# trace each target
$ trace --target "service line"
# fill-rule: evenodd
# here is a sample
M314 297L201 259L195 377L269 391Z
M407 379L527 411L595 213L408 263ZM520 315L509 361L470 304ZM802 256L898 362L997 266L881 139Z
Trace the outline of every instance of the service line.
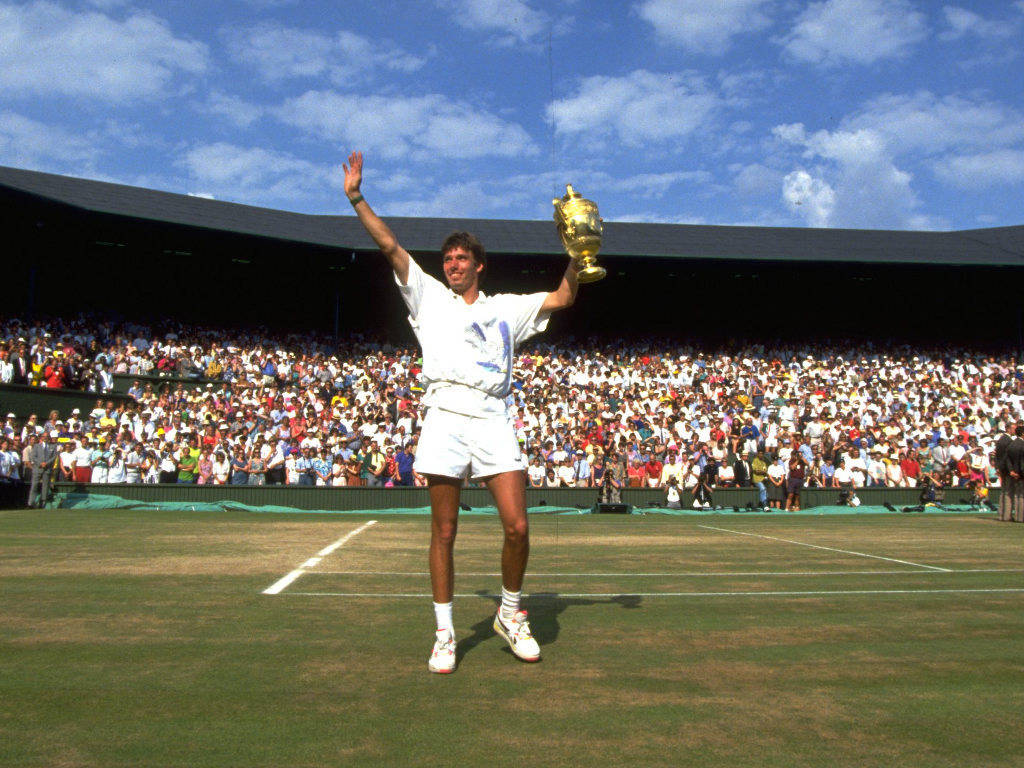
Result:
M766 535L717 527L708 525L699 525L698 527L711 530L781 542L823 550L898 563L941 572L952 572L950 569L882 556L812 544L804 542Z
M261 593L267 595L278 595L301 576L309 569L317 566L322 558L332 553L357 535L376 523L376 520L370 520L347 534L332 544L318 552L316 556L308 559L297 568L287 574Z

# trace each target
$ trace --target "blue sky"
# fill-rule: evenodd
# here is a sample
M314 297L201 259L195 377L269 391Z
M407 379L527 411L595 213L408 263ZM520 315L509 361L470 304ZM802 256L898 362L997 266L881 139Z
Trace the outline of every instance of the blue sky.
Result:
M567 181L598 202L606 220L782 226L951 229L1024 224L1024 0L940 2L917 0L650 0L541 2L537 0L334 0L237 0L138 2L115 0L0 1L0 164L111 181L307 213L350 213L341 188L341 163L352 148L365 151L364 194L382 215L546 219Z

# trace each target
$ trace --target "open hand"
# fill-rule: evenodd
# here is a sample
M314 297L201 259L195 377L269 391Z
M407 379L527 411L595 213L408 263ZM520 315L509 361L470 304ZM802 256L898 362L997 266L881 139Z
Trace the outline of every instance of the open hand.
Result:
M346 195L350 198L354 197L359 194L362 177L363 158L361 152L352 152L349 157L349 164L343 164L345 176L344 181L344 190Z

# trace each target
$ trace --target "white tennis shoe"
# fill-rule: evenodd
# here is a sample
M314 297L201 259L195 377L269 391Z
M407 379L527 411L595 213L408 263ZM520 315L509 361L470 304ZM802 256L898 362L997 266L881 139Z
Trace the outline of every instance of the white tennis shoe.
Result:
M432 673L447 674L453 672L456 666L456 642L453 631L446 629L436 631L436 638L432 653L428 663L428 668Z
M496 614L493 624L494 630L508 642L514 655L525 662L535 662L540 660L540 650L538 644L532 635L527 618L527 612L522 610L515 613L513 619L508 619L502 616L500 608Z

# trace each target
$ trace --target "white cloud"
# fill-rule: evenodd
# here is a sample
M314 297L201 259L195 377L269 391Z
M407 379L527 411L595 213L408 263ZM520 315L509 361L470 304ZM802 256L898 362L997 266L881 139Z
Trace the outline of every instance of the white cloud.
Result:
M952 96L938 97L926 90L910 95L886 94L872 99L860 110L843 121L843 127L850 130L869 129L885 136L889 146L898 152L915 151L931 154L957 148L1002 146L1024 140L1024 114L998 102Z
M736 191L740 194L746 196L756 196L775 191L781 187L783 182L783 173L759 163L754 163L747 165L734 165L728 169L734 173L734 183Z
M246 5L253 7L259 10L263 10L294 5L299 1L297 0L238 0Z
M287 101L275 114L284 122L346 147L357 148L388 158L409 157L422 160L445 158L515 157L535 154L537 150L531 138L521 126L438 94L413 97L358 96L326 91L311 91Z
M149 13L135 11L121 22L98 12L76 13L44 0L22 5L0 5L0 90L19 95L53 95L82 96L111 101L157 95L165 90L177 74L201 74L207 67L207 47L201 43L176 37L165 21Z
M131 0L86 0L86 4L104 10L110 10L124 7L130 4Z
M401 192L426 186L430 186L434 183L429 177L417 176L404 172L399 171L390 173L385 177L375 180L374 184L374 188L388 193Z
M677 216L650 211L639 211L630 213L617 214L611 217L605 218L605 221L632 223L700 225L707 224L707 219L702 216L682 214Z
M600 204L609 195L624 195L633 200L655 200L666 196L677 185L688 185L688 189L709 183L711 176L707 171L685 171L658 173L641 173L623 177L601 171L587 172L576 167L535 174L518 174L463 183L452 183L433 188L433 179L422 178L413 186L402 184L403 188L416 189L419 193L414 197L385 204L381 207L390 215L464 217L506 215L510 208L515 208L534 218L550 218L551 212L550 198L563 195L566 181L572 182L578 192ZM653 214L643 214L643 218L633 219L617 214L613 220L631 220L654 221ZM373 184L375 189L385 190L393 179L389 177ZM663 220L679 224L683 219L667 218Z
M836 194L832 187L823 179L812 177L807 171L800 169L785 176L782 182L782 196L789 209L800 216L812 227L829 227L836 204Z
M781 142L803 147L802 157L808 161L820 161L811 173L801 168L786 176L783 186L783 197L788 206L795 207L798 200L807 200L799 205L804 219L815 226L869 227L874 228L904 228L921 221L919 211L920 201L911 186L912 175L897 166L881 134L868 129L827 131L823 130L808 135L802 124L777 126L772 132Z
M991 186L1021 184L1024 180L1024 150L1014 149L1001 149L979 154L950 156L936 161L932 168L939 179L955 187L966 189L979 189Z
M1004 104L975 97L948 96L940 98L926 91L910 95L883 95L870 101L858 112L842 121L842 129L853 132L866 131L883 137L888 151L898 157L928 158L928 166L939 180L954 187L975 189L987 186L1012 183L1019 179L1019 149L1015 149L1024 139L1024 114Z
M833 66L844 63L869 64L882 59L899 58L907 54L912 46L924 39L928 31L924 15L914 9L908 0L826 0L810 4L796 20L795 26L782 41L787 52L796 59Z
M722 94L734 104L744 104L753 99L763 99L766 93L779 84L780 75L777 71L767 70L720 70L715 76Z
M812 163L813 167L798 169L808 176L790 174L783 189L807 188L808 178L818 179L834 191L834 205L826 217L824 206L796 211L811 223L824 221L831 226L907 227L919 229L948 227L948 222L922 212L909 169L928 169L943 185L974 190L992 186L1020 184L1024 179L1024 115L1012 107L977 96L937 96L924 90L913 94L885 94L868 101L860 110L842 119L838 129L809 132L803 124L777 125L772 132L780 146L800 148L800 165ZM792 210L798 194L783 195ZM784 155L774 155L773 166L785 161ZM818 199L813 190L808 191L810 199Z
M240 29L228 29L223 32L229 54L235 61L254 68L265 81L274 82L295 78L308 78L326 76L335 83L345 84L375 69L385 69L401 72L412 72L423 66L425 59L401 50L385 42L372 40L345 30L330 35L315 31L288 27L269 22L263 22L254 26Z
M188 172L190 184L204 189L203 195L214 195L218 198L258 204L268 201L295 200L322 198L325 192L338 191L343 188L343 175L341 169L321 166L285 153L259 148L250 148L220 142L200 145L188 150L177 163Z
M196 106L202 112L223 117L239 128L246 128L256 121L263 114L263 108L248 102L236 96L213 90L209 94L205 102Z
M91 166L99 155L99 150L91 140L71 133L59 127L45 124L10 111L0 111L0 165L4 165L63 173L83 170Z
M533 7L522 0L436 0L437 6L451 13L452 21L467 30L498 34L498 42L507 45L537 41L550 30L553 23L551 17L546 13Z
M957 6L944 6L943 13L948 28L939 35L940 39L949 41L959 39L969 35L974 35L981 38L1008 38L1017 34L1017 25L1003 21L988 20L973 11Z
M441 217L485 217L507 209L508 199L499 192L488 193L481 182L468 182L445 185L416 198L386 203L383 209L389 216Z
M717 0L713 3L706 0L643 0L636 9L640 17L652 25L659 39L668 43L678 45L697 53L722 54L728 48L734 36L762 29L772 23L764 11L769 0Z
M712 175L706 171L679 171L677 172L651 173L642 173L620 178L605 174L595 179L600 185L601 189L617 193L625 193L641 198L658 198L664 196L668 191L672 187L684 184L691 186L706 185L712 180Z
M575 95L553 102L547 109L548 118L553 121L557 133L562 135L587 134L598 140L617 138L630 147L642 146L650 142L684 139L710 121L722 103L720 98L708 90L702 78L692 73L660 74L638 70L622 77L593 76L584 79Z

